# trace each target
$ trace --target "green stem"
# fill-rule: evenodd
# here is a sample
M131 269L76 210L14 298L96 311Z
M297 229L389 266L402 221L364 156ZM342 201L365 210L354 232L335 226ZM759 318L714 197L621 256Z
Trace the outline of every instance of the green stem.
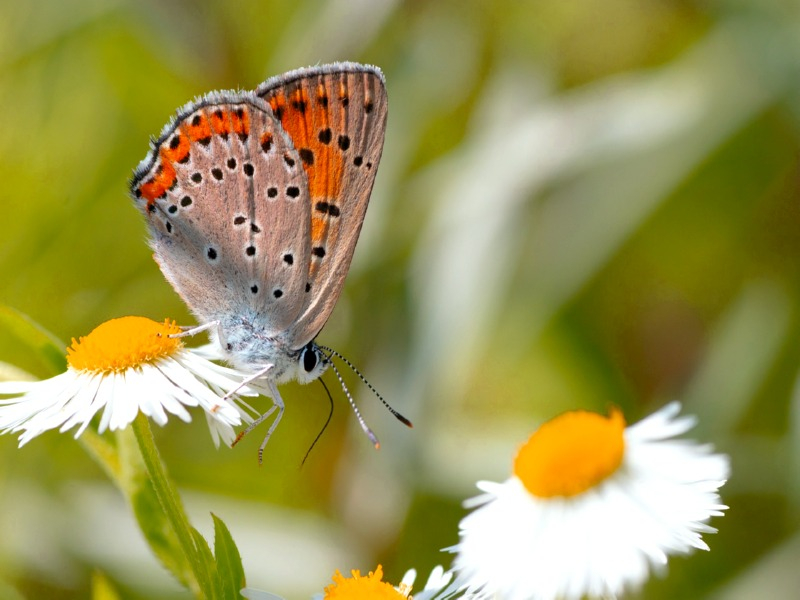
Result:
M150 481L167 520L175 534L181 549L188 560L193 576L186 582L197 597L203 597L200 581L206 578L207 574L201 572L204 562L195 545L193 531L185 512L177 490L168 475L164 464L157 449L147 417L140 412L131 425Z

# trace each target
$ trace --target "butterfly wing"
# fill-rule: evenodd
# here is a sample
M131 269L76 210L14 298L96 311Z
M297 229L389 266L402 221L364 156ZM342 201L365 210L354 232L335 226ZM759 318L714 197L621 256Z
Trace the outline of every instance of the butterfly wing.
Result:
M329 317L342 290L365 214L382 152L388 108L383 75L378 68L352 63L336 63L330 65L298 70L268 80L256 89L256 94L267 102L294 144L308 179L310 223L310 245L306 288L308 292L297 320L286 334L290 347L301 348L317 335Z
M307 276L305 270L310 258L311 201L308 196L308 181L295 148L264 101L251 93L216 92L184 107L153 143L151 151L135 172L130 188L136 205L145 215L156 259L166 277L202 323L232 317L245 317L269 334L285 331L299 316L305 301Z

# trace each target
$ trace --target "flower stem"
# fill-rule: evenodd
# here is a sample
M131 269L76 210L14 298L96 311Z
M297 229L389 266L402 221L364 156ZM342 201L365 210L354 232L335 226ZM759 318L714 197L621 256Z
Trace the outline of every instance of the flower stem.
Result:
M190 525L177 490L168 475L157 449L147 417L140 412L133 422L132 427L150 483L167 520L191 569L191 573L173 573L181 580L199 597L203 596L200 583L207 575L203 573L204 563L195 544L193 529Z

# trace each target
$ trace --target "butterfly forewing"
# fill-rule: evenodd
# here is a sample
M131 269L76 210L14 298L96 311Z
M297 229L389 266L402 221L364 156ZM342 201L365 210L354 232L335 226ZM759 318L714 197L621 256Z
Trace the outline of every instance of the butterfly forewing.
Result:
M310 259L309 235L311 223L307 176L302 167L298 153L267 105L253 94L216 93L186 107L155 143L152 152L137 170L130 186L137 205L146 216L156 258L165 276L203 323L250 310L243 316L276 334L285 330L301 315L307 280L305 269Z
M387 98L382 74L377 68L351 63L340 63L321 67L297 70L267 81L255 92L267 102L294 144L308 178L310 226L307 290L299 317L287 334L291 345L297 349L314 338L327 321L341 292L365 214L382 150L387 116Z

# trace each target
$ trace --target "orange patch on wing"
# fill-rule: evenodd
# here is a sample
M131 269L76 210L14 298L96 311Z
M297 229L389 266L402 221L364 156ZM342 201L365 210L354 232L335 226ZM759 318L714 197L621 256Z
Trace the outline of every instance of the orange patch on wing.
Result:
M160 151L160 156L162 157L162 161L167 161L171 163L179 162L188 156L190 149L190 141L187 135L176 134L177 137L172 139L177 139L178 143L173 147L173 142L163 146Z
M325 86L321 82L317 87L317 92L316 96L317 102L321 104L326 108L329 101L328 92Z
M317 244L323 241L327 232L328 226L328 220L322 216L312 215L311 234L312 241Z
M344 161L348 159L337 143L338 137L343 133L340 122L332 122L331 113L332 105L331 96L347 94L347 88L335 91L320 81L315 83L307 82L302 86L287 90L275 90L272 96L265 98L284 129L291 139L300 157L308 179L310 200L312 204L311 236L314 245L323 245L328 235L332 220L329 216L312 210L317 202L336 200L339 205L344 199L339 198L344 172Z
M244 138L249 134L250 128L249 112L241 107L234 110L224 110L217 108L209 116L200 110L190 118L185 118L180 124L173 137L162 142L158 152L159 162L155 170L155 175L140 185L138 189L141 196L151 205L174 185L177 178L177 174L174 163L186 160L191 150L191 143L196 142L207 144L213 134L225 136L232 132ZM267 137L271 140L271 134L267 133L261 141L265 141Z
M193 143L201 140L209 139L212 134L211 127L207 118L203 113L199 112L190 120L188 119L181 124L181 130Z
M295 110L300 112L304 112L308 105L309 98L306 89L299 87L291 93L290 101L292 106Z
M327 146L316 147L312 145L312 150L317 160L321 161L323 165L327 162L327 167L306 167L309 180L309 187L310 195L313 200L337 198L341 188L343 172L342 157L340 153L334 151Z
M243 108L238 108L230 112L231 122L233 132L240 136L244 136L248 135L250 129L249 112Z
M172 164L163 159L163 147L160 154L161 160L161 164L157 167L155 176L144 183L138 188L142 195L148 202L149 206L158 198L164 195L172 186L176 179L176 172Z
M217 109L212 112L210 118L212 130L216 133L224 137L230 133L231 127L230 112L222 109Z
M286 100L284 95L280 94L272 97L269 100L269 104L274 114L278 119L282 121L283 113L285 110L286 104Z
M161 145L158 152L159 162L154 176L139 186L139 193L148 201L148 205L153 204L156 199L164 195L175 183L177 176L174 163L182 161L189 155L191 142L196 130L202 129L202 125L194 128L184 122L169 143L165 140Z
M277 94L268 100L275 114L280 116L282 126L291 138L302 159L303 165L308 177L311 200L325 200L338 197L340 192L343 173L343 155L336 146L336 133L331 131L326 138L322 133L331 130L328 108L328 94L324 85L319 84L312 100L306 88L299 88L290 93L289 100L282 94Z

